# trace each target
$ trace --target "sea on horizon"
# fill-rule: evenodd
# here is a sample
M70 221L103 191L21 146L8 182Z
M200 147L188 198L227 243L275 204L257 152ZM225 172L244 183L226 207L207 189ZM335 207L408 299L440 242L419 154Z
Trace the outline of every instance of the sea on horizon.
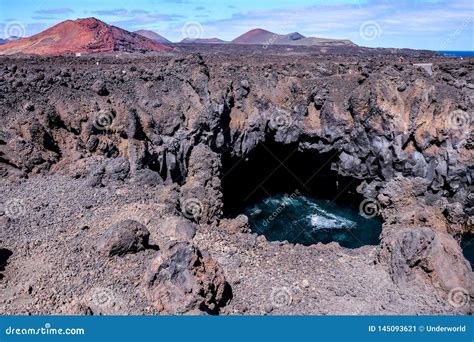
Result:
M452 57L467 57L474 56L474 51L436 51L436 52Z

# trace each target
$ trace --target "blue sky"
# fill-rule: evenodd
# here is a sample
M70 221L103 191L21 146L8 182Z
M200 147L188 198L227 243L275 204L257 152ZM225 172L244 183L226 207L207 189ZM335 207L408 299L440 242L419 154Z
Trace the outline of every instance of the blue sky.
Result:
M198 37L219 37L226 40L230 40L252 28L260 27L278 33L287 33L297 31L304 35L333 38L347 38L362 46L377 47L396 47L419 48L438 50L474 50L474 0L403 0L399 1L379 0L348 0L344 1L314 0L259 0L226 1L206 0L101 0L0 0L0 38L13 34L30 36L63 20L89 17L93 16L106 22L128 30L151 29L173 41L178 41L187 36Z

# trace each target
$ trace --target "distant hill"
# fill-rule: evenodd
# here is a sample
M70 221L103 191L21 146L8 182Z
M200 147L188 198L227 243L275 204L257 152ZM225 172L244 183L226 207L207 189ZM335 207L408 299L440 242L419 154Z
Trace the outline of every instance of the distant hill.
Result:
M218 38L199 38L193 39L189 38L185 38L179 43L190 43L209 44L222 44L227 43L227 42Z
M161 44L168 44L173 43L167 39L159 34L153 31L149 30L138 30L133 32L135 33L155 41Z
M236 44L266 44L266 42L270 40L275 34L269 31L262 29L257 28L249 31L243 34L231 41L231 43Z
M297 32L284 35L277 34L263 29L258 28L249 31L231 41L232 44L248 44L271 45L293 45L316 46L357 46L349 40L312 37L306 37Z
M8 55L18 53L44 55L59 55L71 53L89 53L114 51L135 52L160 51L168 51L173 49L135 33L130 32L114 26L109 25L95 18L85 18L87 19L68 20L60 23L42 32L30 37L17 40L0 45L0 54L6 54Z
M15 41L21 38L14 36L10 36L10 37L3 39L4 38L0 38L0 45L3 44L10 42Z

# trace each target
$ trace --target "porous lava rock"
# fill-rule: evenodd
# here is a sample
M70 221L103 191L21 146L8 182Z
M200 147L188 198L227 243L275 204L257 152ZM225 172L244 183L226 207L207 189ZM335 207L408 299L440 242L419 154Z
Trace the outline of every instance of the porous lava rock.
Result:
M199 249L187 242L175 242L158 253L147 270L144 278L146 295L158 311L169 314L182 314L200 312L214 314L218 313L219 309L224 306L229 298L229 289L222 270L218 263L209 256L201 253Z

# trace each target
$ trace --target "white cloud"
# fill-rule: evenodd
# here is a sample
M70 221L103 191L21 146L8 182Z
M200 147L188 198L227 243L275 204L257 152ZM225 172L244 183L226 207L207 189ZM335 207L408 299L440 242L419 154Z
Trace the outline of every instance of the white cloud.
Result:
M378 46L390 46L390 39L397 35L399 39L406 39L407 46L416 48L420 41L423 42L423 35L437 35L429 38L426 42L433 46L425 46L424 48L436 48L435 38L439 44L466 20L473 15L473 2L461 0L462 1L436 2L390 2L348 5L344 4L318 5L304 8L280 9L253 11L234 14L231 18L227 19L201 22L207 35L218 35L229 40L239 34L256 27L260 27L278 33L287 33L293 31L298 31L307 36L324 34L327 38L348 38L361 45ZM360 37L359 30L362 24L367 21L375 21L380 25L381 31L380 37L373 41L367 42ZM474 49L467 45L465 49Z

